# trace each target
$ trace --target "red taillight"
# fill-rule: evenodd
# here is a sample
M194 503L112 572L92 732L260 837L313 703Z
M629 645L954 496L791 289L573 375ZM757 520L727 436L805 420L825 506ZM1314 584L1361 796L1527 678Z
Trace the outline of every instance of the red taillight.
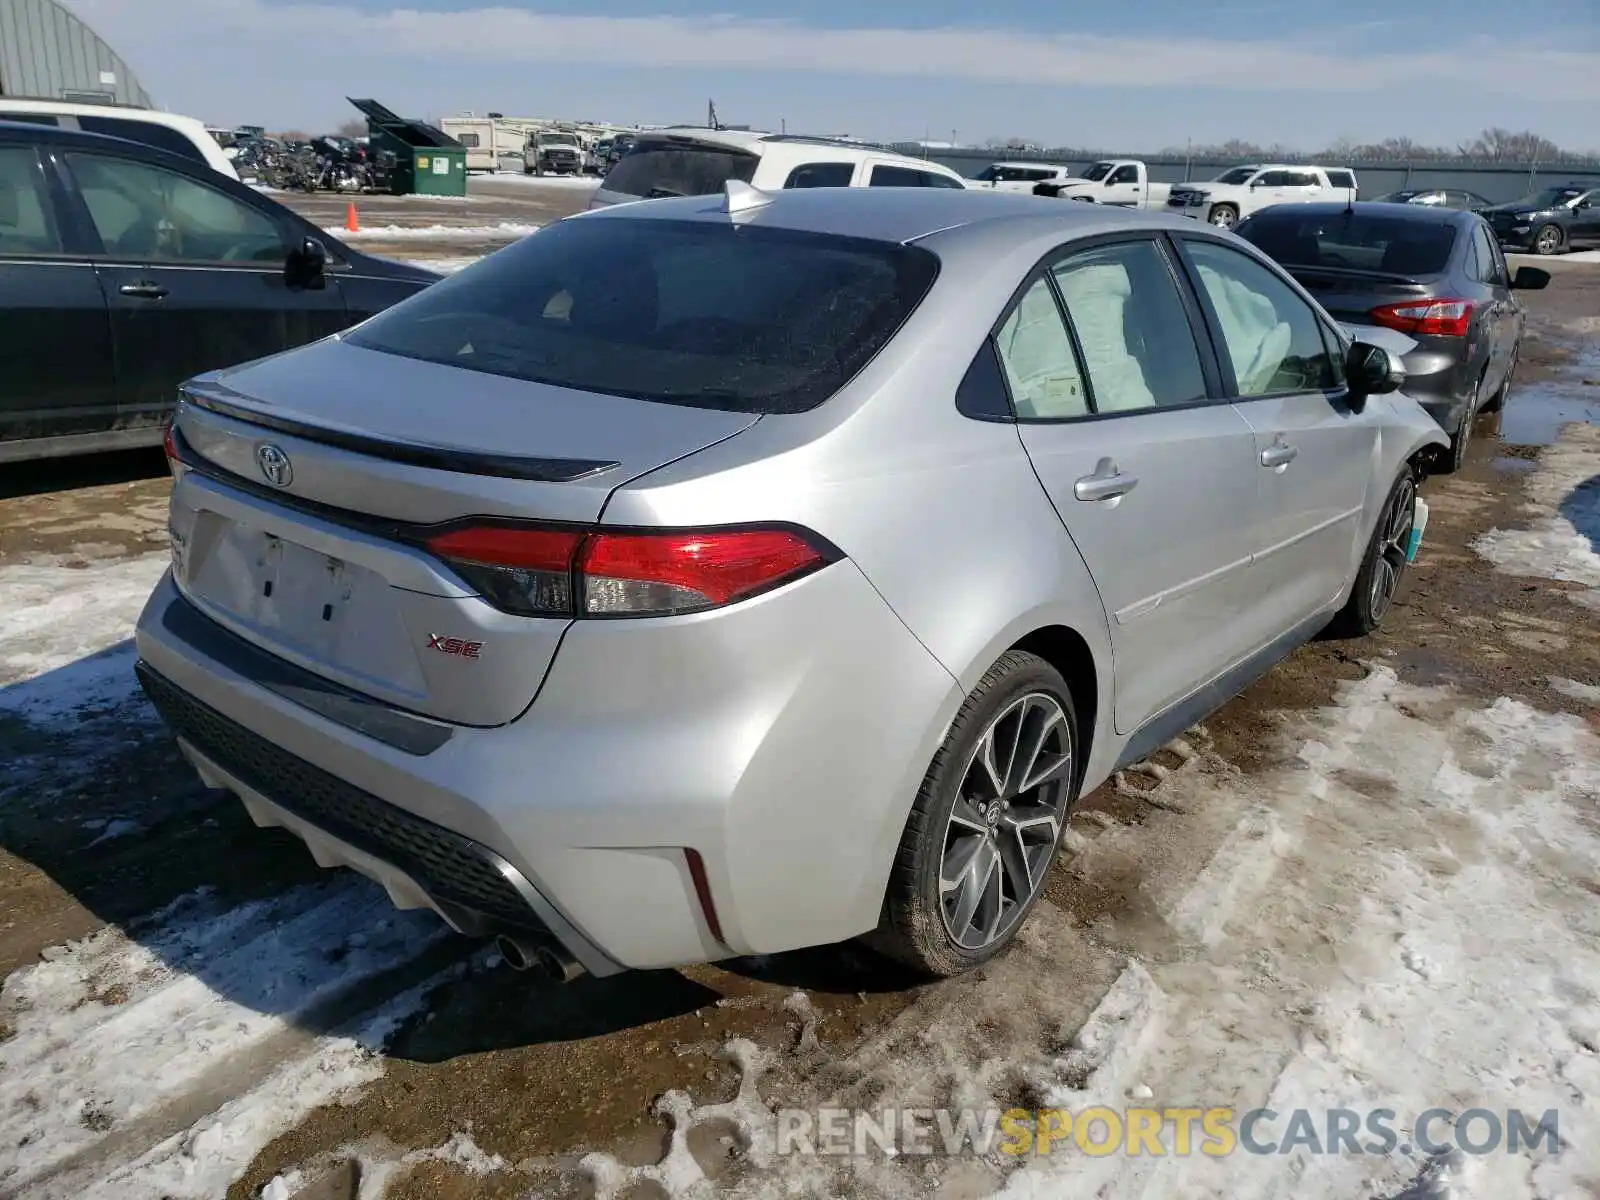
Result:
M464 580L478 589L486 600L505 611L528 616L570 616L573 610L572 565L584 534L577 530L557 530L497 524L460 527L428 538L426 545L432 552L449 563Z
M1433 299L1387 305L1372 309L1368 316L1379 325L1409 334L1455 337L1465 337L1469 331L1475 305L1470 301L1459 299Z
M833 557L800 531L777 528L660 532L589 532L510 525L485 524L459 527L427 538L426 546L499 608L525 616L654 616L699 611L736 602L826 565Z
M178 438L173 421L169 420L164 430L163 447L169 470L174 478L178 478L185 468L182 459Z
M828 560L809 541L792 531L767 529L676 533L595 533L585 542L579 564L584 612L591 615L640 615L693 611L731 603L823 565Z

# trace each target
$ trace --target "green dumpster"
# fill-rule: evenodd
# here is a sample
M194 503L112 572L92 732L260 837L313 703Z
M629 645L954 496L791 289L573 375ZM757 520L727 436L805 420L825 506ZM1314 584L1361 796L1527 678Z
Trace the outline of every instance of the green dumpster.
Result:
M367 117L369 149L378 154L391 153L396 163L389 174L389 189L392 193L465 197L467 191L466 148L454 138L425 122L402 118L375 100L350 98L350 102Z

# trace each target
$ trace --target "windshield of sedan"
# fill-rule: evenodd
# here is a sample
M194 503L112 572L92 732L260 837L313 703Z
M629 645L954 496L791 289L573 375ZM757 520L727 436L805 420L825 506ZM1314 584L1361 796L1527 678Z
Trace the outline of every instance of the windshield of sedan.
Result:
M1247 183L1257 174L1257 168L1251 167L1238 167L1229 170L1218 176L1213 182L1228 185L1242 185Z
M387 310L346 335L355 346L455 367L584 391L747 413L794 413L815 407L839 390L889 341L926 295L938 272L937 258L919 247L751 226L645 219L588 218L560 222Z
M1278 206L1260 212L1239 226L1237 232L1285 267L1310 267L1381 272L1412 277L1439 275L1446 270L1458 234L1454 226L1434 220L1410 219L1400 216L1361 214L1309 215L1292 206Z
M1572 187L1551 187L1514 202L1519 206L1542 209L1547 209L1561 206L1584 194L1584 189Z

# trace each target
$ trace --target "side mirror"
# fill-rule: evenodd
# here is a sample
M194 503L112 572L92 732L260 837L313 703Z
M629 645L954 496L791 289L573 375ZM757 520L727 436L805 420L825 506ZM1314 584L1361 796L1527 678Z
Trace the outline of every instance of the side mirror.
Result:
M1392 393L1401 387L1405 379L1405 372L1399 361L1382 348L1358 341L1352 344L1346 356L1346 375L1353 405L1359 411L1364 405L1365 399L1373 395Z
M1551 276L1549 272L1539 268L1528 266L1519 267L1512 280L1510 285L1513 290L1542 290L1549 284Z
M290 287L311 290L320 290L326 288L327 249L319 239L305 236L298 246L291 250L285 261L285 281Z

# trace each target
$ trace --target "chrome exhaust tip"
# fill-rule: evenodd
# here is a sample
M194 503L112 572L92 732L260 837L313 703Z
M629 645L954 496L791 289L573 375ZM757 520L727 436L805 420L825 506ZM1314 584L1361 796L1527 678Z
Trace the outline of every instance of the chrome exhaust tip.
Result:
M502 934L495 938L496 947L508 966L517 971L537 970L552 981L564 983L573 981L583 969L565 950L553 942L522 939Z

